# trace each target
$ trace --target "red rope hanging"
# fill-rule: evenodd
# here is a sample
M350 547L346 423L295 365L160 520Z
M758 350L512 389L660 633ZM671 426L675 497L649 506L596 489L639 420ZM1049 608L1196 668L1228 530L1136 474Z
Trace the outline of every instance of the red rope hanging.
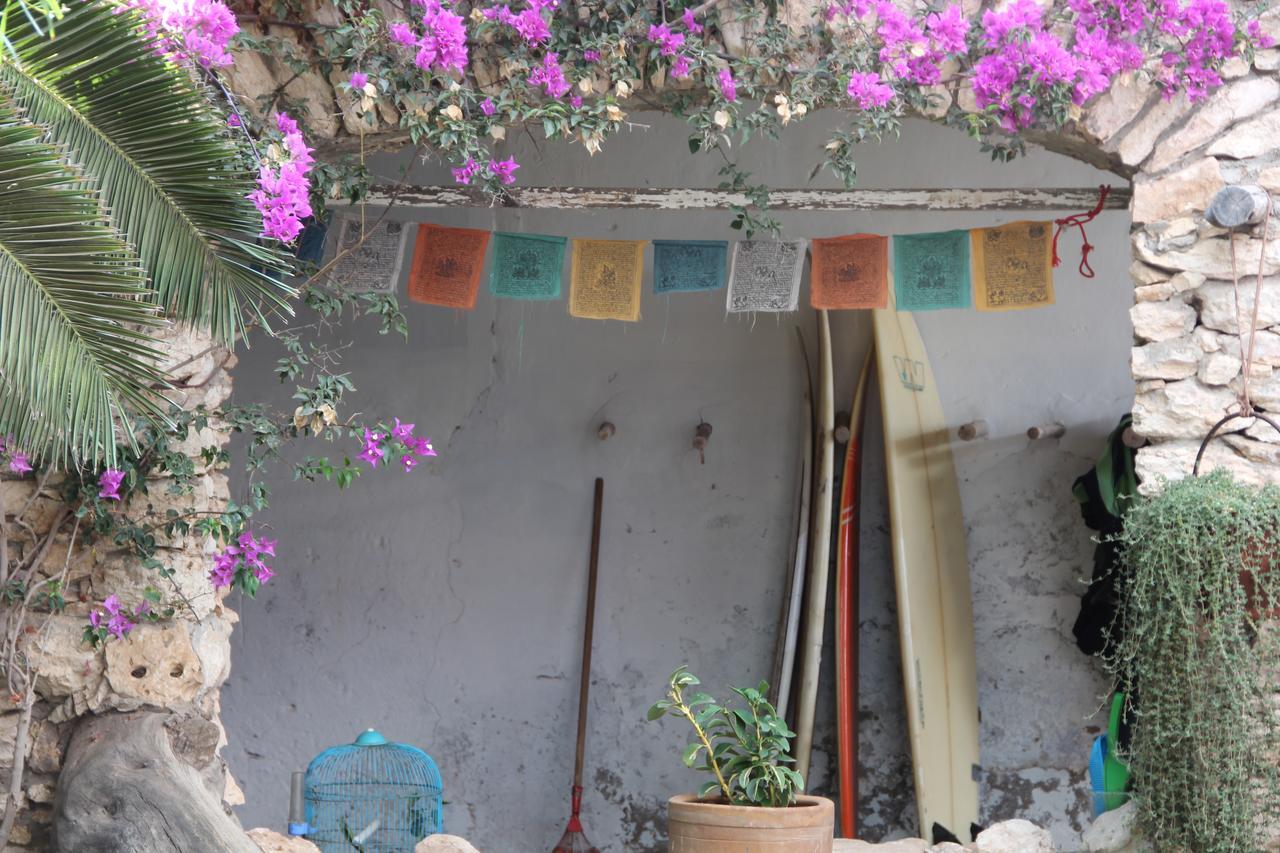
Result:
M1056 229L1054 233L1052 248L1053 250L1052 263L1055 268L1061 265L1061 259L1058 252L1058 243L1059 237L1063 230L1069 227L1077 227L1080 231L1082 242L1082 257L1079 267L1080 274L1086 278L1095 278L1095 272L1089 263L1089 255L1095 247L1089 242L1085 228L1085 224L1095 219L1102 211L1111 188L1110 184L1099 187L1099 197L1096 206L1090 211L1055 220Z

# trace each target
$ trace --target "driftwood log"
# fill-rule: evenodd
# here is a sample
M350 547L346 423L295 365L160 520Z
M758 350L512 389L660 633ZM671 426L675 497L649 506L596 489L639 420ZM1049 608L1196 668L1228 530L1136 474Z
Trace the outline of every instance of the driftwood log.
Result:
M78 726L71 739L57 788L53 817L54 851L77 853L259 853L259 849L222 805L222 766L216 752L220 732L217 725L194 712L183 713L138 711L89 717Z

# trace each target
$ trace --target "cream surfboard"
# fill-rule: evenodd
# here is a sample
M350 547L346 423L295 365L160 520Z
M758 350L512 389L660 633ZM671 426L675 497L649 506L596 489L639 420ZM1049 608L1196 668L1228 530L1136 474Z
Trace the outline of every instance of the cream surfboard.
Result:
M881 392L891 533L906 704L921 836L931 838L936 824L965 839L978 819L979 728L972 604L963 517L950 440L928 356L912 315L890 309L873 311L877 371Z
M817 453L814 469L808 577L807 581L804 637L800 648L801 674L796 703L795 769L806 782L810 762L827 598L832 522L834 463L834 393L832 355L828 312L822 309L818 314L819 347L816 440Z

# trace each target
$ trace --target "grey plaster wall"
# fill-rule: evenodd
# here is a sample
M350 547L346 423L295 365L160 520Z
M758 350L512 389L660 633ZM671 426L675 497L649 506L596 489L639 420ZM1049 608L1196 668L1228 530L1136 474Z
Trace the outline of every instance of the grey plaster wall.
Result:
M276 476L268 520L281 540L276 578L255 601L239 601L232 674L223 694L229 761L249 800L239 813L246 825L283 824L289 771L369 725L428 750L446 780L446 825L488 853L550 850L567 820L592 480L604 476L606 496L585 804L587 833L606 852L663 850L664 799L699 782L678 761L686 733L673 721L645 725L642 715L675 665L686 663L716 690L767 676L791 535L803 382L793 327L800 325L813 347L813 315L725 317L722 293L645 299L640 324L571 320L564 304L497 302L483 292L472 314L406 303L411 339L378 336L371 322L349 323L334 336L356 342L345 363L359 389L351 405L371 416L399 415L433 436L441 457L410 475L387 469L344 492ZM969 532L983 725L984 809L992 819L1019 816L1052 826L1058 842L1071 850L1088 815L1085 769L1104 681L1069 635L1092 546L1071 498L1070 483L1095 459L1104 437L1131 402L1127 214L1107 213L1091 229L1097 279L1078 277L1078 235L1068 235L1053 308L1004 314L951 311L918 316L951 424L985 417L993 431L989 441L954 445ZM868 418L861 612L861 699L865 836L914 835L885 511L879 423ZM1093 185L1108 177L1043 151L1009 165L993 164L956 132L912 121L900 139L865 148L859 170L867 187ZM642 123L590 160L577 146L513 143L525 185L715 186L717 162L687 155L682 124L660 116L636 116ZM733 238L727 213L525 212L500 210L394 212L400 219L580 236L624 238ZM927 231L1009 221L1010 215L922 213L785 215L785 233L800 236ZM774 144L748 145L743 158L773 187L804 187L825 139L821 116ZM866 315L846 312L834 316L838 398L847 402L871 330ZM263 341L236 368L236 394L292 406L271 370L278 353ZM814 787L827 792L834 751L828 677L813 770ZM1063 439L1030 443L1024 429L1054 419L1069 427ZM689 443L701 417L715 426L703 465ZM598 442L595 427L605 417L619 427L613 440ZM372 166L394 177L404 158L386 157ZM441 182L442 168L426 163L416 178Z

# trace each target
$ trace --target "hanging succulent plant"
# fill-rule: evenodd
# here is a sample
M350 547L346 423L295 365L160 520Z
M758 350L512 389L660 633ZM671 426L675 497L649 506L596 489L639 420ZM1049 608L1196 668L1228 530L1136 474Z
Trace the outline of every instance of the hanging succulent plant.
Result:
M1280 817L1280 718L1277 714L1280 625L1274 621L1280 594L1280 573L1271 572L1272 558L1280 539L1280 487L1255 488L1239 484L1223 471L1167 484L1158 495L1134 503L1121 538L1126 589L1116 628L1121 639L1108 663L1123 692L1132 698L1132 739L1127 753L1144 830L1157 850L1183 849L1213 853L1261 849Z

